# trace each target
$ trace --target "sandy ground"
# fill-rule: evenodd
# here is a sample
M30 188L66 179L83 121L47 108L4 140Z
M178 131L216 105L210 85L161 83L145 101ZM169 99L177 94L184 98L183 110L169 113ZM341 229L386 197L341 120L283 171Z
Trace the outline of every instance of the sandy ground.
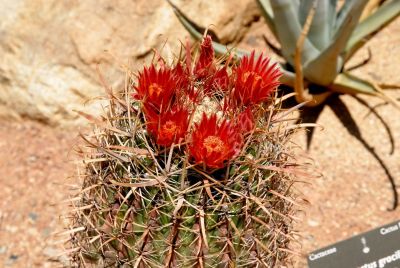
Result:
M372 114L368 115L369 109L360 105L356 100L346 95L331 101L332 106L324 108L317 122L325 126L324 131L316 131L311 143L309 154L314 160L317 167L324 176L310 180L313 185L299 185L305 196L310 202L303 219L297 226L302 236L301 241L304 253L309 252L387 223L400 219L400 207L391 212L393 200L393 192L389 180L389 176L393 179L397 186L400 185L400 127L399 112L388 106L378 108L379 115L383 117L389 128L393 132L394 152L391 153L391 143L382 123ZM298 141L305 144L306 137L300 136ZM372 103L380 102L370 98L362 98ZM349 116L346 112L349 107L353 108ZM347 128L343 126L343 122L347 122ZM303 262L299 267L305 267ZM399 192L400 187L396 187Z
M400 208L390 212L393 202L393 192L390 180L397 186L397 191L400 192L400 110L376 98L361 96L356 98L351 96L333 97L320 112L316 110L304 111L302 117L304 122L316 122L325 128L321 131L315 130L308 153L315 161L316 165L322 172L323 176L312 181L312 186L303 188L304 194L311 203L305 215L304 221L297 226L302 234L303 251L308 252L360 233L400 219ZM366 44L365 48L358 52L347 66L351 66L368 57L367 47L371 50L372 57L369 63L353 72L365 78L374 80L379 83L390 83L400 85L400 78L398 71L400 60L400 17ZM400 100L400 90L387 90L386 93L395 99ZM300 135L297 140L306 148L306 136Z
M36 122L27 121L22 123L0 122L0 129L0 259L0 267L57 267L56 263L44 261L49 257L55 258L58 253L57 246L53 244L58 238L53 235L62 230L63 219L61 216L67 207L62 201L67 199L70 193L70 186L76 179L70 177L75 173L74 149L77 138L77 129L66 130L54 129Z
M316 166L324 176L307 181L312 185L298 185L311 204L306 210L303 219L295 226L301 233L302 251L306 253L386 223L400 219L400 207L393 211L387 211L392 206L393 196L389 181L390 177L400 186L400 111L378 99L362 97L358 100L348 95L333 98L320 110L303 111L303 121L314 122L324 126L324 130L315 130L308 153L314 160ZM77 140L78 129L55 129L36 122L26 121L16 123L1 121L0 129L0 267L59 267L61 264L45 260L50 256L54 257L58 252L52 234L62 229L63 219L59 217L66 209L66 205L60 202L68 198L71 188L68 184L73 184L76 179L70 177L75 173L74 150ZM365 77L373 78L381 82L391 82L400 84L398 69L400 50L400 18L367 44L374 56L368 65L356 71ZM303 134L296 137L295 141L305 147L307 136ZM362 50L356 58L355 62L366 56L366 50ZM393 97L400 98L400 91L390 91ZM365 100L372 107L376 106L373 110L362 104ZM305 267L304 257L297 266Z

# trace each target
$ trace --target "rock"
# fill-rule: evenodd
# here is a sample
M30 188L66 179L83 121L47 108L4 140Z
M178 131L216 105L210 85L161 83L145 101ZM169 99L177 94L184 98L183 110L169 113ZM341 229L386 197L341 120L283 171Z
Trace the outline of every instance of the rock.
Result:
M115 89L123 89L123 73L118 66L129 63L134 68L150 59L152 55L152 48L160 48L167 39L171 47L179 48L179 40L183 40L188 34L179 23L165 0L135 0L101 1L89 0L85 1L29 0L0 0L0 59L0 116L10 118L29 118L55 125L79 124L86 121L78 116L74 110L81 110L94 115L102 113L101 101L89 101L105 94L96 70L97 66ZM191 1L177 0L173 1L196 22L206 26L214 25L218 36L223 42L232 42L241 38L243 34L242 26L248 25L259 16L253 0L238 1L233 9L231 0L219 0L209 4L200 0Z

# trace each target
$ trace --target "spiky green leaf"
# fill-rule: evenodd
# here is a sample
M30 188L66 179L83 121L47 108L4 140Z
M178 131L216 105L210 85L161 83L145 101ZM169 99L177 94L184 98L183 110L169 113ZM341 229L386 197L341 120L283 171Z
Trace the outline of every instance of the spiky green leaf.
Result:
M308 80L321 85L328 85L332 82L343 67L343 60L341 56L346 44L358 22L364 8L368 0L360 0L358 1L354 1L347 13L347 15L339 29L337 30L332 42L319 56L319 57L307 63L304 69L304 75Z
M311 41L316 48L322 51L324 49L330 44L332 27L334 29L334 22L336 15L336 0L318 0L316 7L316 12L311 25L308 35L309 40ZM315 0L302 0L299 9L299 20L302 26L304 24L309 12Z
M280 82L285 85L292 87L294 87L295 83L295 73L294 73L283 68L281 64L280 68L282 73L282 76L280 78Z
M200 40L203 38L203 34L199 31L195 24L190 20L188 18L181 10L169 1L168 1L172 7L173 9L175 14L181 23L195 40ZM220 55L225 55L228 53L233 52L237 57L241 57L249 53L247 52L242 50L229 48L228 46L221 44L217 42L213 41L213 46L216 53Z
M329 89L339 93L350 94L352 95L359 94L378 96L379 96L379 93L373 85L369 82L360 78L355 76L348 73L340 73L336 78L333 83L329 87Z
M337 15L336 21L335 23L335 27L334 31L336 32L342 25L344 21L348 15L351 9L352 5L356 2L360 0L346 0L340 9Z
M366 39L372 35L381 28L389 23L398 16L400 15L400 0L393 0L387 2L383 5L376 11L364 20L358 24L346 45L346 59L349 59L362 45L366 43Z
M268 0L257 0L257 2L260 8L262 14L265 20L275 37L277 37L274 21L274 17L273 12L270 1Z
M282 45L282 52L285 58L294 67L294 56L296 47L297 39L299 38L302 31L302 27L298 19L298 6L297 1L287 0L271 0L271 6L273 10L274 16L274 20L277 34L279 40ZM302 57L302 63L308 62L316 58L320 53L318 49L307 39L306 39L304 43Z
M354 95L359 94L371 95L383 99L391 104L395 107L400 110L400 102L386 94L378 85L358 77L352 75L348 73L340 73L336 78L333 84L328 87L330 90L335 91L341 93Z

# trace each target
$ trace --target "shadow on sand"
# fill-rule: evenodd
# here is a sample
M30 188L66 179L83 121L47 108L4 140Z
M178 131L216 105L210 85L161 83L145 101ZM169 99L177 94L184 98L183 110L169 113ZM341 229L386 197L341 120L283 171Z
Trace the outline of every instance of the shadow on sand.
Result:
M389 210L391 211L396 209L398 205L398 193L396 187L395 180L388 168L380 156L376 152L374 148L368 144L367 140L363 136L356 122L352 116L349 109L341 99L339 95L334 95L323 105L318 107L308 108L306 107L301 110L300 118L301 122L312 123L317 123L319 117L325 107L329 107L347 130L349 134L356 138L363 146L370 155L377 161L384 171L390 184L393 194L393 205ZM390 154L393 154L395 146L394 145L394 139L391 131L389 127L382 117L377 112L373 107L369 106L367 102L360 98L354 96L356 101L369 109L369 114L373 114L382 124L390 140ZM310 147L315 129L316 128L307 128L307 151Z

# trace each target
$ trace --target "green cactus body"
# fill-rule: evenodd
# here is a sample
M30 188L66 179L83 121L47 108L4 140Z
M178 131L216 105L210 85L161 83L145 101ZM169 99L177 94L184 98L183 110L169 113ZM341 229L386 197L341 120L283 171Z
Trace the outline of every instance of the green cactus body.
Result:
M199 162L188 143L194 143L195 136L187 138L199 124L194 112L183 141L173 141L172 145L160 145L156 143L166 143L165 138L151 132L149 119L142 115L146 108L140 108L140 101L132 97L132 93L111 97L107 124L95 129L94 141L87 142L91 149L86 158L86 172L79 202L75 206L82 207L93 205L74 213L72 228L84 226L85 230L73 233L71 240L74 250L72 260L76 266L109 267L269 267L286 265L293 256L290 252L290 243L293 239L292 228L294 209L293 179L288 170L292 159L288 144L291 131L285 129L285 125L281 119L276 119L280 109L276 105L276 93L272 92L256 104L247 104L252 110L254 119L247 129L242 125L243 134L238 138L240 149L219 163L216 154L228 147L224 140L215 135L201 143L211 147L203 147L203 153L213 150L208 159ZM218 89L207 95L211 102L222 103L229 94ZM240 87L232 84L237 77L237 71L231 71L229 66L229 77L228 90ZM193 78L198 90L202 90L199 85L204 80ZM200 109L201 103L195 101L188 105ZM228 122L234 122L236 118L230 117ZM132 77L132 84L136 82L137 77ZM198 63L205 52L201 51ZM213 57L211 64L218 65ZM256 75L249 74L256 80Z

